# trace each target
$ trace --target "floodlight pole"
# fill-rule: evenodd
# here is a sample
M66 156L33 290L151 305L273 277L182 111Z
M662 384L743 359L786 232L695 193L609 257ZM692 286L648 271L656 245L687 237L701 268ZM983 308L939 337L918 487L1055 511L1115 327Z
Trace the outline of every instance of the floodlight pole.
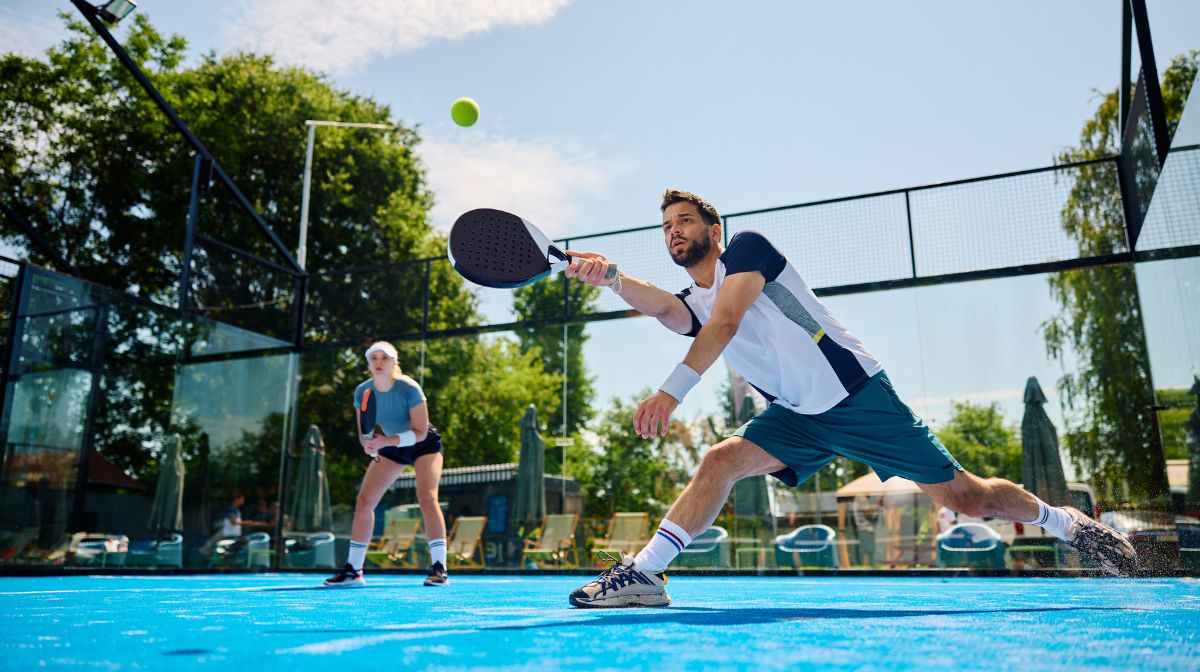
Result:
M306 268L306 260L309 207L311 188L311 173L316 127L323 126L357 128L368 128L380 130L398 130L398 126L385 124L312 120L306 120L307 132L307 141L303 179L299 241L297 251L297 260L301 269Z

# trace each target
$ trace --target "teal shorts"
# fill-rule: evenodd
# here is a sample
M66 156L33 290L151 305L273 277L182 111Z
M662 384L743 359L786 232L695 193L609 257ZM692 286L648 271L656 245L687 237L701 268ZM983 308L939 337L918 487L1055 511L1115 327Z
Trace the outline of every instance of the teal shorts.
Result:
M879 372L859 389L828 411L814 415L800 414L774 403L733 433L757 445L789 468L771 474L791 487L806 480L838 456L868 464L884 482L892 476L901 476L918 483L933 484L953 480L955 471L964 471L934 434L899 398L885 372Z

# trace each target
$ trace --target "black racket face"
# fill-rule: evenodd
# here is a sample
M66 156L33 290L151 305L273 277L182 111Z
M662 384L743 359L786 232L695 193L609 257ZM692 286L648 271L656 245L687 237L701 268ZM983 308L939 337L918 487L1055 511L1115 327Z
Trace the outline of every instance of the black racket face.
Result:
M368 387L364 392L360 409L360 433L365 436L369 436L374 433L376 422L376 405L372 387Z
M525 222L517 215L494 209L476 209L464 213L454 224L449 235L449 252L456 271L469 281L483 286L497 288L514 288L524 286L548 275L551 269L545 250L530 232Z

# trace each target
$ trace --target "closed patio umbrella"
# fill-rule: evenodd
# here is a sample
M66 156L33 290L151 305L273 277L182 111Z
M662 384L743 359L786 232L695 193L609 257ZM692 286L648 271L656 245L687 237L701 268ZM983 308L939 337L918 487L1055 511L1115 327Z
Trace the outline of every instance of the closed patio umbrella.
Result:
M160 467L158 483L148 522L148 529L158 534L183 530L183 514L182 509L184 481L186 471L182 454L182 439L177 434L166 441L166 450Z
M546 503L544 481L544 443L539 434L535 407L530 403L520 423L520 450L518 466L516 499L513 511L514 524L527 530L541 525L546 512Z
M1071 501L1061 460L1056 429L1043 407L1047 400L1036 378L1029 377L1024 395L1025 409L1021 427L1022 447L1022 476L1024 488L1052 506L1070 505Z
M1190 394L1196 395L1197 404L1185 422L1185 440L1188 454L1189 466L1188 472L1189 480L1185 501L1187 509L1194 510L1200 507L1200 376L1196 376L1193 386L1189 389Z
M320 430L315 426L311 426L303 440L293 485L291 501L288 510L288 519L292 530L303 532L325 531L332 529L332 519L328 481L324 469L324 458L325 448Z

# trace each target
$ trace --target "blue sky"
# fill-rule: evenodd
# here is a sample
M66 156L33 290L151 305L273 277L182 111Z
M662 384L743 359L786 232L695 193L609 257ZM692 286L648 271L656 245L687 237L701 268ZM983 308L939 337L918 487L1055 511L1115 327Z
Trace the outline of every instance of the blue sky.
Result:
M398 120L418 125L425 140L420 150L437 200L434 223L445 228L461 210L488 205L518 212L559 238L655 223L660 193L669 186L693 190L726 213L1044 166L1076 140L1101 91L1115 87L1120 73L1120 1L1079 0L1052 2L766 2L570 0L230 0L204 4L141 0L140 9L162 30L186 37L191 55L248 48L324 71L336 86L389 103ZM838 298L830 307L886 361L901 392L935 421L944 418L949 398L997 399L1017 414L1025 375L1038 375L1049 396L1061 367L1045 360L1036 325L1054 312L1042 276L988 285L996 309L970 314L979 285ZM623 396L658 383L689 345L640 318L595 326L588 351L601 397ZM0 0L0 49L36 55L62 36L56 10L74 11L69 3ZM1186 49L1200 48L1200 1L1148 0L1159 66ZM449 121L450 102L461 96L473 96L483 108L479 123L465 130ZM687 417L713 408L720 376L709 375L680 411ZM998 312L1015 316L1004 323L1021 336L988 346ZM963 305L968 315L947 325L948 305ZM891 310L909 321L898 329L884 318ZM1184 371L1189 363L1172 361L1163 370Z

